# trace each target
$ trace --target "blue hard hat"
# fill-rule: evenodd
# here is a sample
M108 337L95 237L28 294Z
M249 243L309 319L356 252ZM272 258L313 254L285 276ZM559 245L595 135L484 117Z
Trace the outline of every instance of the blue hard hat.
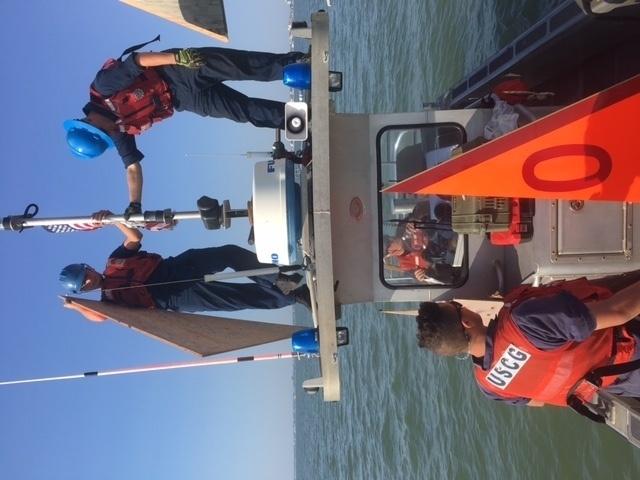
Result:
M88 267L85 263L80 264L70 264L63 269L60 274L60 281L65 289L72 293L76 294L80 293L83 285L86 272Z
M80 120L67 120L62 124L67 132L66 139L71 152L78 157L86 160L95 158L101 155L106 149L114 147L114 142L103 130Z

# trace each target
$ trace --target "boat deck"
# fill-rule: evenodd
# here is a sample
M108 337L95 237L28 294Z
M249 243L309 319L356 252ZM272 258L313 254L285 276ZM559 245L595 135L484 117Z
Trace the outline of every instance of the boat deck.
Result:
M615 10L608 16L603 14L597 18L587 16L573 0L567 0L464 78L457 82L441 101L443 107L456 109L477 105L480 98L486 95L509 74L520 74L531 90L539 92L552 92L556 94L544 101L536 101L535 105L567 105L634 76L640 73L640 5ZM614 15L619 18L624 13L626 20L611 19Z
M327 12L317 12L312 15L312 28L292 29L292 35L311 39L312 84L311 109L313 113L313 136L312 191L303 195L303 204L308 207L303 234L303 250L309 257L312 263L310 283L316 286L312 289L312 298L315 302L313 314L315 323L318 329L320 348L321 385L325 401L340 401L340 388L334 288L330 194L329 92L327 87L329 82L329 18Z

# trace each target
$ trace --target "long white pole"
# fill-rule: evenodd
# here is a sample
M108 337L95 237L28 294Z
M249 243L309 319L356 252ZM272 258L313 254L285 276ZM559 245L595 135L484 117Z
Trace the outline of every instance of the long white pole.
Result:
M184 156L191 157L218 157L241 156L245 156L248 158L272 158L272 152L264 151L248 151L245 153L231 153L227 154L223 153L203 154L188 153Z
M296 352L288 352L286 353L281 353L239 357L214 359L210 360L146 366L109 370L101 372L95 371L63 376L47 377L8 381L0 382L0 386L43 382L76 379L88 377L109 376L148 372L210 366L253 361L262 361L291 358L304 356Z

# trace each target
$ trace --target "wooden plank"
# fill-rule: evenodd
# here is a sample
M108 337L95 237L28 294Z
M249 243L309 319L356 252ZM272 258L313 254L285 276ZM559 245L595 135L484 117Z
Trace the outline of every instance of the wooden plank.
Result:
M105 316L119 324L127 327L190 353L204 357L290 338L293 333L303 328L295 326L233 319L204 315L138 308L132 308L111 303L66 296L60 296L64 300Z
M226 43L229 42L227 25L223 0L120 0L121 2L155 15Z

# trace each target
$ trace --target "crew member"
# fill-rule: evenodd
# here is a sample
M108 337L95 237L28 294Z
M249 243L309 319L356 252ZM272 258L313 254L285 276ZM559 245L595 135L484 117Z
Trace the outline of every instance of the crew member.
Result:
M250 98L224 84L226 80L274 81L282 79L284 66L302 59L305 55L299 51L280 54L235 50L211 47L179 49L171 49L161 52L132 53L124 60L121 58L144 44L126 50L118 60L109 59L96 76L90 87L90 101L83 109L85 118L64 121L68 146L73 154L83 159L93 159L115 146L125 166L130 204L125 212L125 218L141 212L143 178L140 163L144 156L138 149L133 135L138 134L177 111L189 111L205 117L227 118L242 123L249 122L258 127L284 129L284 103L260 98Z
M485 326L480 315L455 302L442 303L426 302L421 304L417 320L419 345L443 356L471 355L479 388L491 399L517 405L539 406L547 404L580 408L592 398L598 388L624 396L640 397L640 372L632 361L640 357L640 322L635 318L640 312L640 270L593 281L583 279L557 282L543 287L520 287L506 297L497 318ZM617 365L613 372L605 372L599 368L612 364Z
M435 222L430 221L429 202L421 202L414 209L410 216L400 224L394 237L386 237L385 244L387 258L394 257L402 271L412 274L420 282L443 284L454 284L460 277L460 268L453 267L450 263L450 259L456 251L458 237L446 224L450 224L450 215L446 217L447 213L450 209L445 208L437 209ZM433 227L426 227L430 223L434 223Z
M78 293L101 289L101 300L128 306L184 312L213 311L232 311L244 309L274 309L300 303L310 309L310 295L306 285L296 288L302 277L298 274L289 275L277 274L250 277L252 282L245 283L205 282L204 275L220 272L228 268L239 271L273 267L273 265L260 263L255 253L234 245L188 250L175 257L164 258L141 250L142 233L136 228L132 228L120 223L113 223L125 236L125 241L108 257L106 269L102 274L85 264L71 264L64 268L60 275L60 281L69 292ZM106 209L93 214L92 218L97 222L113 214ZM67 302L65 306L85 312L81 307Z

